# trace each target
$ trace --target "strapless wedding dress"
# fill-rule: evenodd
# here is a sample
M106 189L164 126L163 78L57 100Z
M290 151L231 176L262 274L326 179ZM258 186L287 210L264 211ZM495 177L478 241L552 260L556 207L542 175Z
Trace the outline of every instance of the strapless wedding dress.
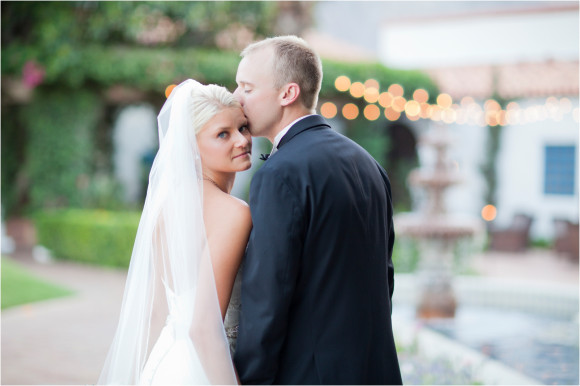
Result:
M235 279L230 300L224 320L224 326L232 358L233 358L236 346L238 331L241 306L241 268Z
M151 352L140 377L139 384L146 385L161 385L210 384L191 339L189 334L192 318L191 312L195 294L193 290L178 296L166 286L169 305L169 315L162 331Z

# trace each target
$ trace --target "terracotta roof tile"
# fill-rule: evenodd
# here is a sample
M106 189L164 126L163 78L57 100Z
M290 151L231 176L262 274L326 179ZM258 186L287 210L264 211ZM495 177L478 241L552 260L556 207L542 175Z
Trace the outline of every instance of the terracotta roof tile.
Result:
M563 96L579 95L579 61L549 61L538 63L521 63L456 67L435 68L425 70L439 86L441 91L450 94L455 100L464 96L471 96L475 98L487 98L493 94L494 76L497 80L497 89L499 94L506 98L531 97L544 97L552 95Z

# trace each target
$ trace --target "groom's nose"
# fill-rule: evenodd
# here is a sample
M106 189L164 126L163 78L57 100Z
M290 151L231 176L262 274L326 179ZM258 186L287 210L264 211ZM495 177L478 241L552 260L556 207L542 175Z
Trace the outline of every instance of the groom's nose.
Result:
M242 98L243 93L241 91L240 87L237 87L235 91L233 93L234 96L242 106L243 108L243 96Z

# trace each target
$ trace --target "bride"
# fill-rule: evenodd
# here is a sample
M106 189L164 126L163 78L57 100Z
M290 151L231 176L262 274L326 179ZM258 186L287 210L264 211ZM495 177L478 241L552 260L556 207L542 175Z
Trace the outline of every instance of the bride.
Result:
M235 384L237 380L223 324L238 269L240 265L252 225L248 205L230 195L236 172L248 169L251 165L251 138L241 106L225 88L214 85L204 85L188 79L173 90L158 116L160 147L151 170L147 195L132 254L118 327L98 383L107 384Z

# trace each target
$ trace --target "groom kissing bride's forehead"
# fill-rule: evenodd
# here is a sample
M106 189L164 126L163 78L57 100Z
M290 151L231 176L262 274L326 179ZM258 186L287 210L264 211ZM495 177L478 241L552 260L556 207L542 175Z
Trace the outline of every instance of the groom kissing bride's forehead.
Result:
M217 85L203 85L190 78L174 88L158 115L159 148L150 171L147 194L133 248L118 325L98 384L216 384L253 383L288 384L401 384L401 378L391 324L391 306L394 272L391 257L394 239L390 182L384 169L360 146L337 132L315 111L322 80L321 60L301 38L287 36L267 39L250 45L243 51L236 78L238 86L234 94ZM230 194L237 172L251 168L251 135L267 137L274 145L268 158L251 180L249 205Z
M249 203L253 225L245 254L241 276L241 306L239 330L234 358L235 366L242 383L304 384L402 384L391 324L391 302L394 286L394 272L391 258L394 240L393 211L390 182L384 169L360 146L332 129L327 121L315 113L322 79L322 66L318 55L300 38L294 36L273 37L252 44L243 50L236 77L237 87L234 94L242 106L252 136L267 137L273 145L269 158L252 178Z

